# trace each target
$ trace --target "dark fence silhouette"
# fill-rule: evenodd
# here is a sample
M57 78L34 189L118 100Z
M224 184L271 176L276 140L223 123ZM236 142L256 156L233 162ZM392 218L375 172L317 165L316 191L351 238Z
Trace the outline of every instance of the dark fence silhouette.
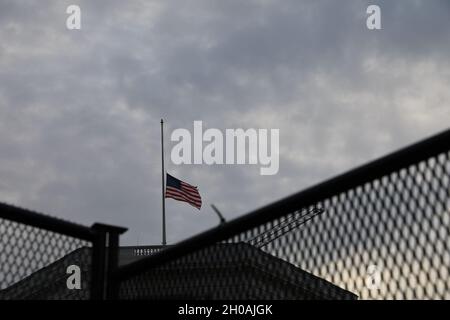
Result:
M100 224L86 227L6 204L0 204L0 299L313 299L450 299L450 130L262 208L172 246L157 250L149 256L132 257L128 264L118 267L119 237L126 229ZM82 271L82 290L67 289L67 268L76 264ZM129 248L124 248L122 254L128 253Z
M362 299L450 299L450 130L291 196L170 247L154 255L120 268L113 275L119 299L143 298L156 299L350 299L358 297ZM262 235L274 234L272 230L283 230L286 221L300 221L296 227L270 237L270 242Z
M117 265L117 252L119 237L126 229L100 224L95 224L90 228L10 205L0 203L0 299L104 299L110 296L109 276ZM79 267L81 272L81 290L68 288L67 283L68 276L67 268L72 265Z

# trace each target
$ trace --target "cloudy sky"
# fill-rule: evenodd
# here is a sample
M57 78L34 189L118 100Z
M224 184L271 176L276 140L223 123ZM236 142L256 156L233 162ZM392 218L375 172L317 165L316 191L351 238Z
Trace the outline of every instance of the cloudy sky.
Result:
M443 0L353 1L245 0L162 0L42 1L0 0L0 200L87 225L97 221L129 227L122 244L159 244L161 240L161 212L160 117L166 120L167 171L199 187L205 205L200 212L184 203L167 200L168 241L172 243L217 225L218 220L208 205L215 203L227 218L233 218L449 127L450 111L450 2ZM260 176L259 166L243 165L173 165L168 155L174 144L169 141L170 133L177 128L192 129L193 120L202 120L205 128L280 128L280 170L276 176ZM366 28L366 7L377 3L382 9L382 30L370 31ZM74 3L81 7L82 30L66 29L66 7Z

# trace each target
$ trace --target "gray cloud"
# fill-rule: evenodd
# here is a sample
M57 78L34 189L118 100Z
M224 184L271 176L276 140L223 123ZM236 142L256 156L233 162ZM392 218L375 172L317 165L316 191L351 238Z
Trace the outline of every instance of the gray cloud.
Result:
M258 166L175 166L168 161L168 172L199 186L206 206L199 212L183 203L167 200L169 242L176 241L215 225L218 221L207 205L215 202L228 218L232 218L447 127L450 75L448 56L450 49L450 8L447 1L377 1L382 10L383 30L371 32L365 28L365 10L369 1L174 1L4 1L0 6L0 199L85 224L101 221L130 227L123 243L159 243L161 222L159 118L166 118L167 160L170 152L169 133L177 127L192 128L192 120L203 120L206 127L224 128L280 128L280 173L275 176L260 176ZM68 31L65 27L65 8L74 2L82 7L82 31Z

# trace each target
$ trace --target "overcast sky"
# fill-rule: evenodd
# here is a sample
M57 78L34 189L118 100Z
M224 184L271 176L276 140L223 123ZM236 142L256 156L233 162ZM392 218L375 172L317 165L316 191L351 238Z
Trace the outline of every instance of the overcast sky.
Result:
M167 228L169 244L217 225L218 219L208 205L215 203L227 218L233 218L449 127L450 109L450 2L446 0L399 1L199 0L186 1L170 0L38 1L0 0L0 200L87 225L102 222L128 227L122 244L159 244L161 240L161 208L160 117L166 120L166 170L181 179L198 186L204 203L200 211L184 203L167 199ZM261 176L257 165L173 165L170 160L170 133L178 127L192 130L193 120L202 120L205 128L280 128L280 170L276 176ZM377 3L382 9L382 30L370 31L366 28L366 7ZM82 30L66 29L66 7L71 4L80 5L82 12Z

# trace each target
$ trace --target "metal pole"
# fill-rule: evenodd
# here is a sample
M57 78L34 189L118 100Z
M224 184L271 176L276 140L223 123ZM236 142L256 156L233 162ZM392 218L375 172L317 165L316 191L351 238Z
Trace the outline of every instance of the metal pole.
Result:
M220 220L220 224L224 224L226 221L221 213L214 204L211 204L212 209L215 211L218 216Z
M106 235L104 230L97 230L93 228L95 234L95 238L93 242L92 261L91 269L92 275L91 279L90 298L92 300L105 300L105 289L106 283L105 275L105 271L106 243Z
M162 171L162 245L166 245L166 231L165 212L165 178L164 157L164 152L163 131L163 119L161 119L161 151Z
M92 278L92 299L116 299L118 295L119 284L113 275L117 270L118 266L119 244L119 236L124 233L128 229L120 227L105 224L95 223L91 228L97 236L97 241L93 243L94 247L93 264L96 264L96 268L93 268L95 277Z

